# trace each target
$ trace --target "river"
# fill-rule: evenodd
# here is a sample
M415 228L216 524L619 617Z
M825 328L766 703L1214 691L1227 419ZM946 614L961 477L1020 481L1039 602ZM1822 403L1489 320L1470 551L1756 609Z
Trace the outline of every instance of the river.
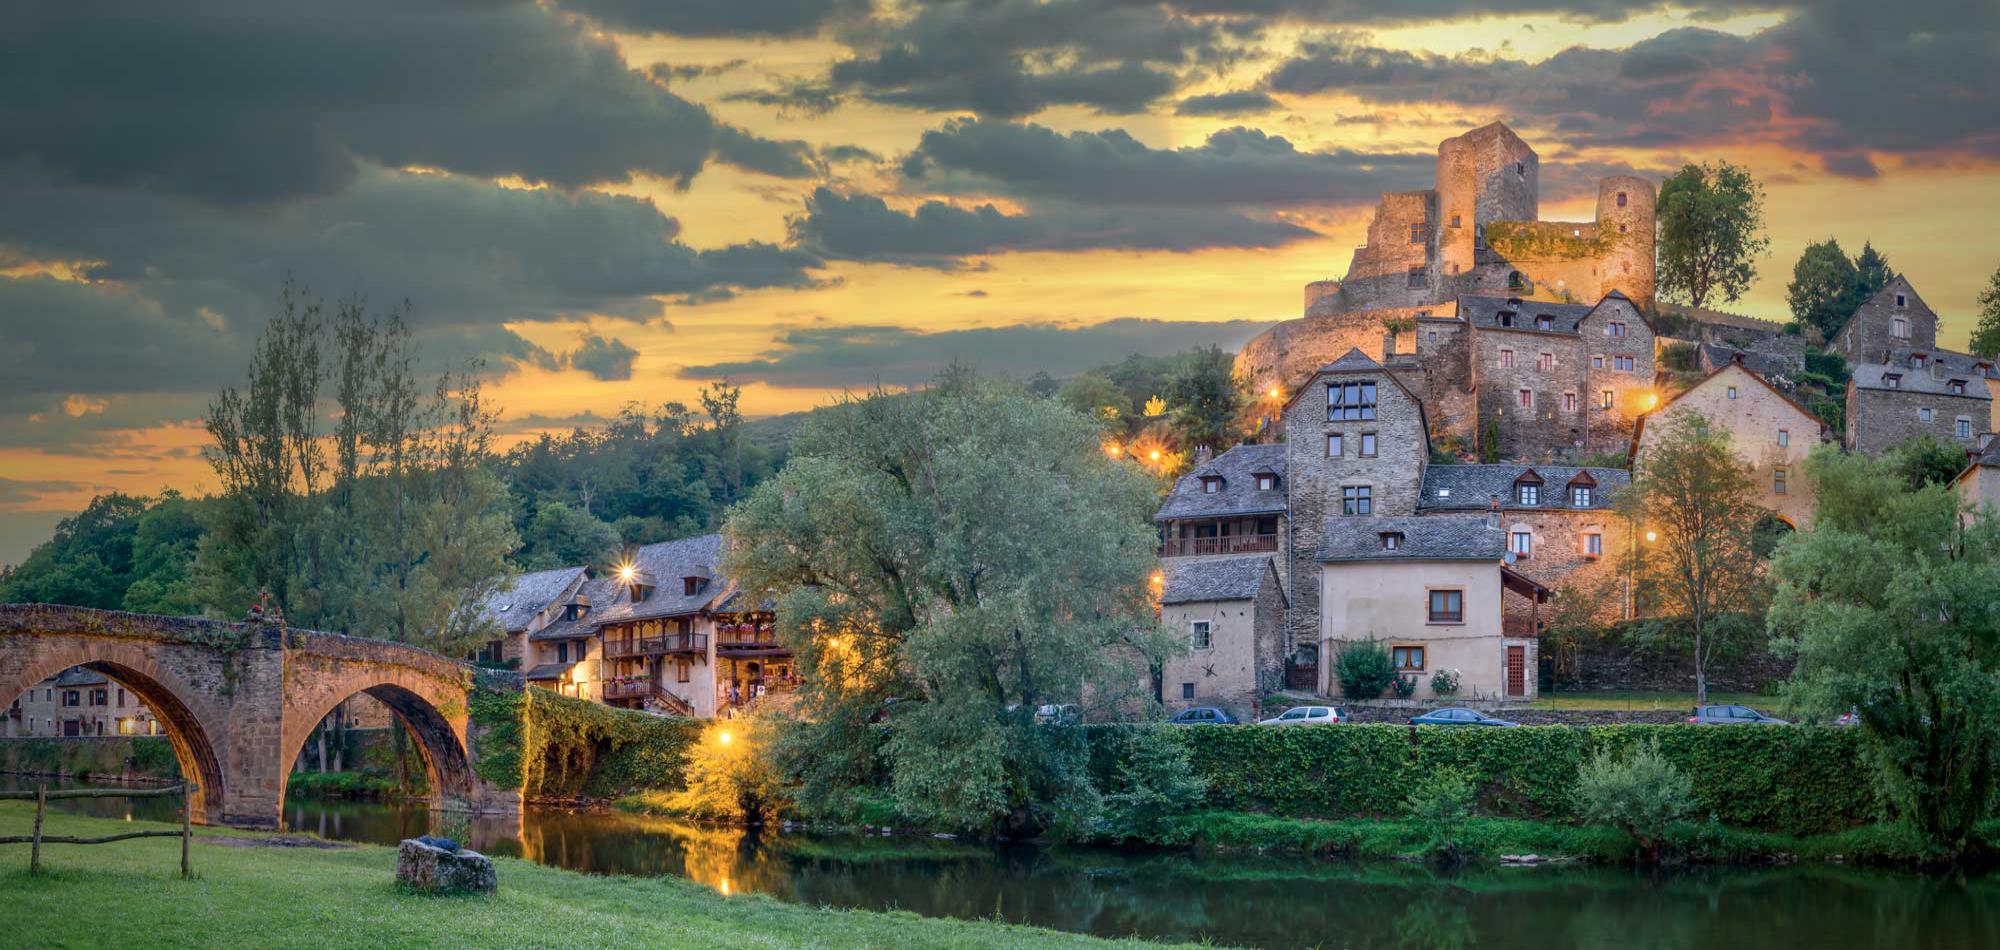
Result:
M1778 868L1709 868L1659 875L1604 868L1484 869L1443 876L1399 863L1127 853L1088 849L994 848L925 837L764 833L616 814L537 810L505 820L441 817L438 829L423 806L313 801L288 805L285 826L331 839L386 844L431 830L454 834L477 850L590 873L688 877L725 895L764 894L790 902L968 918L996 918L1068 931L1265 948L1489 948L1616 947L1622 950L1729 950L1742 947L1823 948L2000 948L2000 876L1931 875L1819 865ZM170 820L177 812L170 801L75 800L61 807L104 816Z

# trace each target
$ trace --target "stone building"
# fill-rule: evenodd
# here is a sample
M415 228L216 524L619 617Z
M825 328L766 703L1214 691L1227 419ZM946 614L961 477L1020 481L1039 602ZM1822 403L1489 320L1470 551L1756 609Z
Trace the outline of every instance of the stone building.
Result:
M1850 450L1874 455L1925 432L1972 450L1978 447L1980 435L1999 428L2000 373L1989 359L1937 347L1937 317L1905 276L1898 276L1861 305L1829 341L1828 350L1845 355L1850 365L1850 379L1846 392L1845 446Z
M1161 611L1163 625L1188 637L1189 651L1162 664L1162 701L1172 711L1200 705L1225 708L1241 721L1253 721L1260 715L1262 696L1283 686L1285 647L1284 623L1286 600L1276 563L1269 554L1167 562L1163 568Z
M1968 519L1983 509L2000 518L2000 438L1988 436L1976 452L1971 455L1969 463L1954 479L1953 486L1960 498Z
M1435 683L1438 671L1451 670L1459 681L1453 695L1469 699L1532 700L1536 695L1537 642L1530 626L1506 624L1503 602L1511 596L1538 606L1548 601L1548 589L1511 569L1507 537L1497 514L1486 517L1387 517L1372 519L1329 519L1315 558L1320 565L1321 653L1330 659L1347 643L1373 639L1388 648L1399 675L1415 680L1416 698L1439 699ZM1339 690L1331 661L1320 664L1320 692L1334 694Z
M132 692L103 674L84 667L73 667L35 685L19 697L15 697L0 719L0 737L89 737L147 735L161 735L162 727L150 710Z
M1930 352L1937 348L1937 315L1921 298L1906 277L1898 275L1879 291L1862 303L1828 342L1828 351L1840 353L1852 365L1870 363L1889 363L1910 352Z
M1633 442L1634 464L1652 448L1674 416L1697 412L1729 435L1732 449L1751 470L1758 494L1757 502L1797 529L1809 525L1816 504L1810 483L1803 475L1803 463L1815 448L1827 440L1830 433L1822 421L1761 374L1750 370L1746 360L1735 360L1716 369L1655 412L1642 418Z
M1549 588L1566 588L1563 593L1594 598L1604 619L1629 617L1630 590L1625 589L1620 557L1630 552L1630 533L1626 521L1615 512L1616 496L1631 483L1627 469L1594 468L1538 464L1429 465L1423 475L1419 513L1428 516L1496 515L1509 555L1511 569ZM1511 635L1532 637L1539 633L1534 603L1509 601L1508 620Z
M1620 452L1627 448L1636 419L1655 405L1654 331L1644 316L1623 294L1613 291L1593 305L1554 304L1517 298L1462 297L1457 311L1470 338L1468 377L1478 415L1478 429L1470 435L1483 453L1512 458L1574 458L1587 453ZM1444 367L1443 359L1425 361L1427 366Z
M1283 536L1286 519L1286 445L1241 445L1196 466L1178 480L1154 520L1162 526L1162 557L1170 558L1233 557L1246 554L1285 555L1278 540Z
M587 580L588 572L585 567L569 567L525 573L513 579L506 588L490 595L481 604L481 616L494 622L503 635L483 645L469 660L483 664L518 668L528 661L530 636L561 617L567 604L572 603L579 588Z

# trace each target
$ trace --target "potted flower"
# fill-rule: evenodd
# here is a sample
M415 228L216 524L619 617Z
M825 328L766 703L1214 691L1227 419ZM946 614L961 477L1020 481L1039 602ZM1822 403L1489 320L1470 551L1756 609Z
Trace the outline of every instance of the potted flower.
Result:
M1431 684L1434 692L1440 696L1448 696L1456 694L1461 684L1461 676L1459 671L1455 669L1439 669L1432 677Z

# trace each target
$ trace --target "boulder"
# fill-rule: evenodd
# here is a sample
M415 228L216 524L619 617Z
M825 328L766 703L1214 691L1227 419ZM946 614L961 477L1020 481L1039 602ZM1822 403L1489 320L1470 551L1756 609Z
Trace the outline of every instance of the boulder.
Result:
M489 894L497 889L497 874L490 859L476 852L436 846L423 839L407 839L400 842L396 872L398 884L412 892L431 894Z

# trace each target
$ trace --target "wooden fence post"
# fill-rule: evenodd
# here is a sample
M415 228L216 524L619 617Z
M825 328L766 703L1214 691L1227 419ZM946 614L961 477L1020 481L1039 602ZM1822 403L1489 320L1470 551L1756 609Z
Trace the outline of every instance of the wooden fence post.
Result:
M183 880L191 879L189 851L191 832L191 798L190 787L185 781L182 786L183 808L181 835L181 872Z
M41 847L46 797L46 784L40 784L37 789L36 809L33 827L33 840L31 850L31 864L30 871L31 875L39 874L39 858Z

